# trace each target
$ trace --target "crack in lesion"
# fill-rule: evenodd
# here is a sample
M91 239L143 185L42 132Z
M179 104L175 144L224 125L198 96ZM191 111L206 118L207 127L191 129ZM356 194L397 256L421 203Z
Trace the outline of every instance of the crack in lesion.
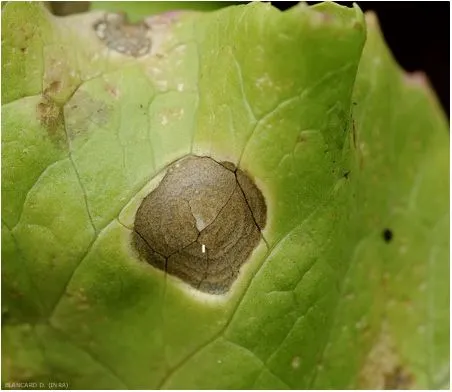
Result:
M165 259L165 265L166 263L168 258L172 256L172 255L177 253L180 251L176 251L172 253L171 253L167 256L154 249L139 231L135 229L130 229L123 225L125 227L130 231L137 234L145 243L146 245L150 250L158 255L164 259Z
M199 233L198 238L201 233L213 225L221 213L226 207L232 198L234 194L238 184L236 183L226 201L225 202L221 207L216 215L213 220L200 231L198 230ZM188 200L188 204L192 215L195 220L197 220L196 219L192 211L192 208L190 203Z
M269 244L263 234L263 229L258 224L253 211L244 191L239 181L237 175L237 171L240 169L234 165L234 171L229 167L225 166L225 162L216 160L210 156L210 158L218 164L224 167L233 173L235 177L236 185L224 206L222 207L217 215L218 216L232 197L237 187L240 189L242 195L252 216L254 223L258 230L262 239L266 245L268 250ZM248 175L244 172L241 172L246 176ZM210 223L206 228L211 225ZM261 191L258 189L259 193Z
M238 181L236 172L235 171L237 185L239 188L247 206L251 214L254 224L259 232L259 234L261 238L265 244L267 248L268 250L269 248L269 243L265 237L263 233L263 228L260 227L256 219L252 208L251 207L249 202L243 189Z

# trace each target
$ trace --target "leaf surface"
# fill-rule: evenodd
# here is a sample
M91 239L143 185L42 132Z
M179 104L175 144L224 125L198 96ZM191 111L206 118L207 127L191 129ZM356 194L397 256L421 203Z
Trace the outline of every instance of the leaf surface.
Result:
M311 7L301 4L283 13L266 4L235 5L212 13L181 12L152 16L152 52L136 59L111 50L96 35L93 25L105 15L99 11L62 18L53 17L37 3L7 3L2 10L2 199L2 275L3 355L2 382L68 382L71 388L218 389L439 388L447 382L449 363L449 258L449 185L448 180L449 142L446 120L427 84L419 75L407 75L396 64L383 41L374 16L330 3ZM130 241L135 212L144 196L159 182L169 164L191 153L232 162L251 175L267 201L268 217L262 239L227 296L200 295L177 279L139 261Z

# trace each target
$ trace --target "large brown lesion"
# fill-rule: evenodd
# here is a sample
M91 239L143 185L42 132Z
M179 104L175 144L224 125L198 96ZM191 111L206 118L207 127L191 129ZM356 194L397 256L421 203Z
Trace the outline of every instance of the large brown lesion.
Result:
M237 277L240 269L259 242L266 220L266 205L262 194L246 173L239 170L230 162L219 163L208 157L191 156L173 164L169 169L157 188L145 197L137 211L135 218L132 244L142 258L153 266L179 278L200 291L212 294L225 294Z

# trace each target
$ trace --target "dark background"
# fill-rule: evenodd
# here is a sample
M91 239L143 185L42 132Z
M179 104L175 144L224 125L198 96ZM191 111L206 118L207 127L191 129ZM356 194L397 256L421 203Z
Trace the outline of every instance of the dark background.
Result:
M356 1L360 8L364 11L371 10L376 13L386 41L398 63L407 71L424 71L427 75L437 94L446 113L450 118L450 21L449 2L442 1L418 2L364 2ZM289 8L298 2L282 2L276 1L271 4L282 10ZM340 5L352 6L353 2L337 1ZM307 1L311 5L319 2Z

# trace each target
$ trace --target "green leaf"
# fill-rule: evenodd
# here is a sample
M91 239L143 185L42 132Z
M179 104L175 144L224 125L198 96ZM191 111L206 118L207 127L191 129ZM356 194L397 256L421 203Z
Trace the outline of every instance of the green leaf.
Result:
M52 16L38 3L8 2L2 9L2 323L2 387L24 388L26 382L67 383L71 389L249 389L442 388L447 383L449 364L449 138L446 119L422 74L407 75L392 59L373 15L329 2L310 7L302 3L283 13L264 3L228 7L212 13L180 12L146 18L151 27L151 52L135 58L108 48L94 28L105 15L100 11L60 18ZM158 185L170 164L192 153L234 163L251 176L267 201L267 222L260 241L227 295L207 295L140 260L131 243L135 212L146 195Z

